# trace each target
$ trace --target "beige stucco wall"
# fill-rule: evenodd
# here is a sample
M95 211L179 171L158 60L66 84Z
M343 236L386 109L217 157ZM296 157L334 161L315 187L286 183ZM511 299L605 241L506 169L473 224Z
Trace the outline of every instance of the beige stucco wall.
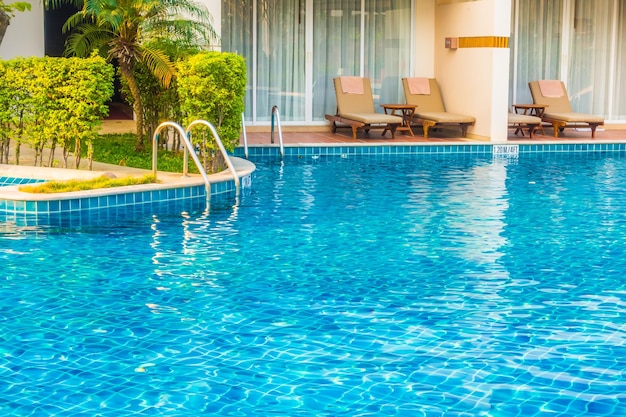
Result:
M505 141L507 137L509 62L510 49L506 48L463 48L453 49L445 48L445 37L466 37L487 36L510 37L511 6L509 1L497 0L460 1L439 1L436 6L435 15L435 28L434 73L440 84L446 107L449 112L473 115L477 120L476 125L469 130L471 136L482 139L489 139L493 141Z
M0 48L0 59L11 59L17 57L29 57L33 56L42 57L45 51L44 46L43 7L40 0L28 0L32 7L31 11L17 12L11 20L8 28Z

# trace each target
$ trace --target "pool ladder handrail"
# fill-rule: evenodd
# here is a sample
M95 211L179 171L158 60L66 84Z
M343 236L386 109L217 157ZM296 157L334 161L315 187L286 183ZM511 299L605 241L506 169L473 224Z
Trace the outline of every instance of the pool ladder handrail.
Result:
M281 157L284 157L284 146L283 142L281 125L280 120L280 116L278 106L272 106L271 119L271 143L274 144L274 119L276 118L277 122L279 137L279 141ZM242 125L244 148L244 153L246 158L248 158L248 147L246 130L245 125L245 117L242 111Z
M230 157L223 144L214 126L209 122L205 120L201 119L197 119L190 123L186 130L187 134L190 134L192 127L196 125L201 124L209 128L224 158L225 162L233 177L235 184L236 190L236 194L239 195L240 191L240 179ZM187 168L187 154L186 152L184 157L185 163L184 170L184 174L186 174Z
M284 157L284 149L283 142L281 125L280 120L280 115L278 106L274 105L271 112L271 143L274 144L274 130L275 122L274 124L275 117L277 122L276 124L278 128L279 140L280 149L281 157Z
M204 120L194 120L188 127L186 131L177 123L170 121L163 122L156 128L153 137L153 151L152 168L153 174L157 179L157 163L158 141L159 134L162 129L166 127L172 127L177 130L183 141L184 145L184 151L183 174L184 177L188 176L188 155L190 154L204 181L208 200L211 196L211 183L205 170L197 155L189 137L191 127L197 124L203 124L210 129L224 157L226 163L233 176L235 184L237 197L240 192L240 180L232 162L222 143L220 138L212 124Z
M245 116L243 112L242 111L241 118L241 123L243 136L244 148L244 154L247 159L249 154L248 151L248 147L246 130L245 123Z

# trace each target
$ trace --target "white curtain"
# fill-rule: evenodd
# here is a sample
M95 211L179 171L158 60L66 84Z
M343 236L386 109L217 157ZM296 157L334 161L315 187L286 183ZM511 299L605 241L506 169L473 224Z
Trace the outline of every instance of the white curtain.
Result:
M511 96L518 103L532 102L528 87L528 81L543 79L562 79L566 84L573 109L580 112L601 115L608 121L626 121L626 99L624 94L626 71L626 0L513 0L513 10L517 12L513 17L513 28L518 27L512 35L513 59L514 76L511 85Z
M245 111L246 119L251 120L253 112L253 96L252 92L253 82L253 72L254 66L250 64L253 56L253 35L254 31L253 22L253 9L250 7L245 7L245 1L222 1L221 24L222 29L221 38L221 42L222 50L237 53L246 58L247 72L247 90L245 100Z
M341 75L362 75L370 79L375 103L403 103L401 77L410 75L411 45L411 0L397 0L392 2L387 0L327 0L314 2L313 37L314 42L313 55L313 120L324 120L324 114L335 112L336 101L331 78Z
M272 107L276 104L279 108L281 120L304 120L305 90L305 34L304 1L298 0L257 0L257 57L256 66L257 120L262 121L270 120Z
M517 21L518 32L513 34L512 44L518 48L511 54L516 69L517 79L512 78L515 94L508 95L518 103L533 103L528 85L530 81L545 79L558 79L561 51L560 42L561 36L562 0L522 0L517 2L517 16L513 16ZM515 28L515 23L511 26Z
M568 65L567 87L572 107L580 112L589 113L608 114L609 77L613 68L611 67L612 45L613 14L614 2L610 0L591 1L587 0L576 0L569 25L570 31L569 53L570 59Z
M245 58L248 66L248 93L246 97L246 119L263 122L270 120L272 106L278 104L282 121L306 122L306 103L311 103L311 121L324 121L324 115L336 111L336 102L332 79L339 75L362 75L370 78L376 103L402 103L400 77L410 75L411 49L411 0L259 0L251 1L222 1L222 50L241 53ZM312 46L310 65L306 63L306 36ZM306 95L306 70L311 72L311 95ZM306 29L307 4L312 12L312 28Z
M324 114L334 114L336 110L336 101L332 79L341 75L360 75L361 50L360 46L361 32L361 0L319 0L314 2L313 13L313 57L313 120L324 120Z
M363 39L365 44L364 69L364 74L371 79L374 98L376 105L387 103L405 103L401 79L410 75L410 66L411 12L411 0L393 0L393 8L389 7L392 2L385 0L369 1L365 2L365 33Z
M305 80L305 28L304 11L305 4L303 0L258 0L254 2L236 1L222 1L222 50L239 53L246 58L247 70L246 120L270 121L273 106L278 106L281 120L304 120Z

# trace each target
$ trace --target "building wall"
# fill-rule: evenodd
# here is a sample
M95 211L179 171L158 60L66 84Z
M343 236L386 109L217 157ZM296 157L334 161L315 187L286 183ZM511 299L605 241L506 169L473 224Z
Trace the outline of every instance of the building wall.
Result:
M27 0L31 5L31 11L17 12L11 20L8 28L0 48L0 58L6 60L18 57L40 57L44 56L44 44L43 7L40 0Z
M213 27L218 35L221 33L221 0L198 0L198 2L205 5L210 12L212 17L212 23ZM219 45L210 45L210 48L214 50L219 50Z
M507 134L508 93L509 89L509 60L510 52L509 48L491 47L464 47L456 49L445 48L445 37L510 37L511 5L509 1L497 0L462 1L439 1L436 7L435 22L435 46L434 57L435 75L440 84L447 111L456 113L473 115L476 119L476 125L468 130L472 136L483 139L488 138L495 141L506 140Z
M496 140L505 140L507 136L507 127L509 67L509 48L461 48L454 50L445 48L445 37L495 36L508 38L510 34L511 1L489 0L461 1L457 0L415 0L414 49L415 53L410 76L437 77L448 111L473 115L477 120L476 125L470 129L470 135L477 138ZM12 20L0 49L0 58L9 59L19 56L44 56L44 12L40 1L30 0L32 11L17 14ZM220 34L221 24L221 0L201 0L209 9L213 17L214 28Z

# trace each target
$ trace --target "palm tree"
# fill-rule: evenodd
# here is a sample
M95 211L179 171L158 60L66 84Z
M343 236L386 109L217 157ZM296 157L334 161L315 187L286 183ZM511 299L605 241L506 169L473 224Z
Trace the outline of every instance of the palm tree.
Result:
M87 56L96 51L106 55L109 60L117 63L121 76L128 85L133 101L133 108L136 120L136 151L145 150L144 139L144 111L139 86L134 74L135 64L142 63L149 69L164 87L168 87L175 73L175 67L164 51L155 46L162 40L197 47L204 47L211 44L218 38L211 24L211 15L206 7L191 0L48 0L48 7L56 7L62 4L72 4L79 10L65 21L63 30L70 33L66 43L66 56Z

